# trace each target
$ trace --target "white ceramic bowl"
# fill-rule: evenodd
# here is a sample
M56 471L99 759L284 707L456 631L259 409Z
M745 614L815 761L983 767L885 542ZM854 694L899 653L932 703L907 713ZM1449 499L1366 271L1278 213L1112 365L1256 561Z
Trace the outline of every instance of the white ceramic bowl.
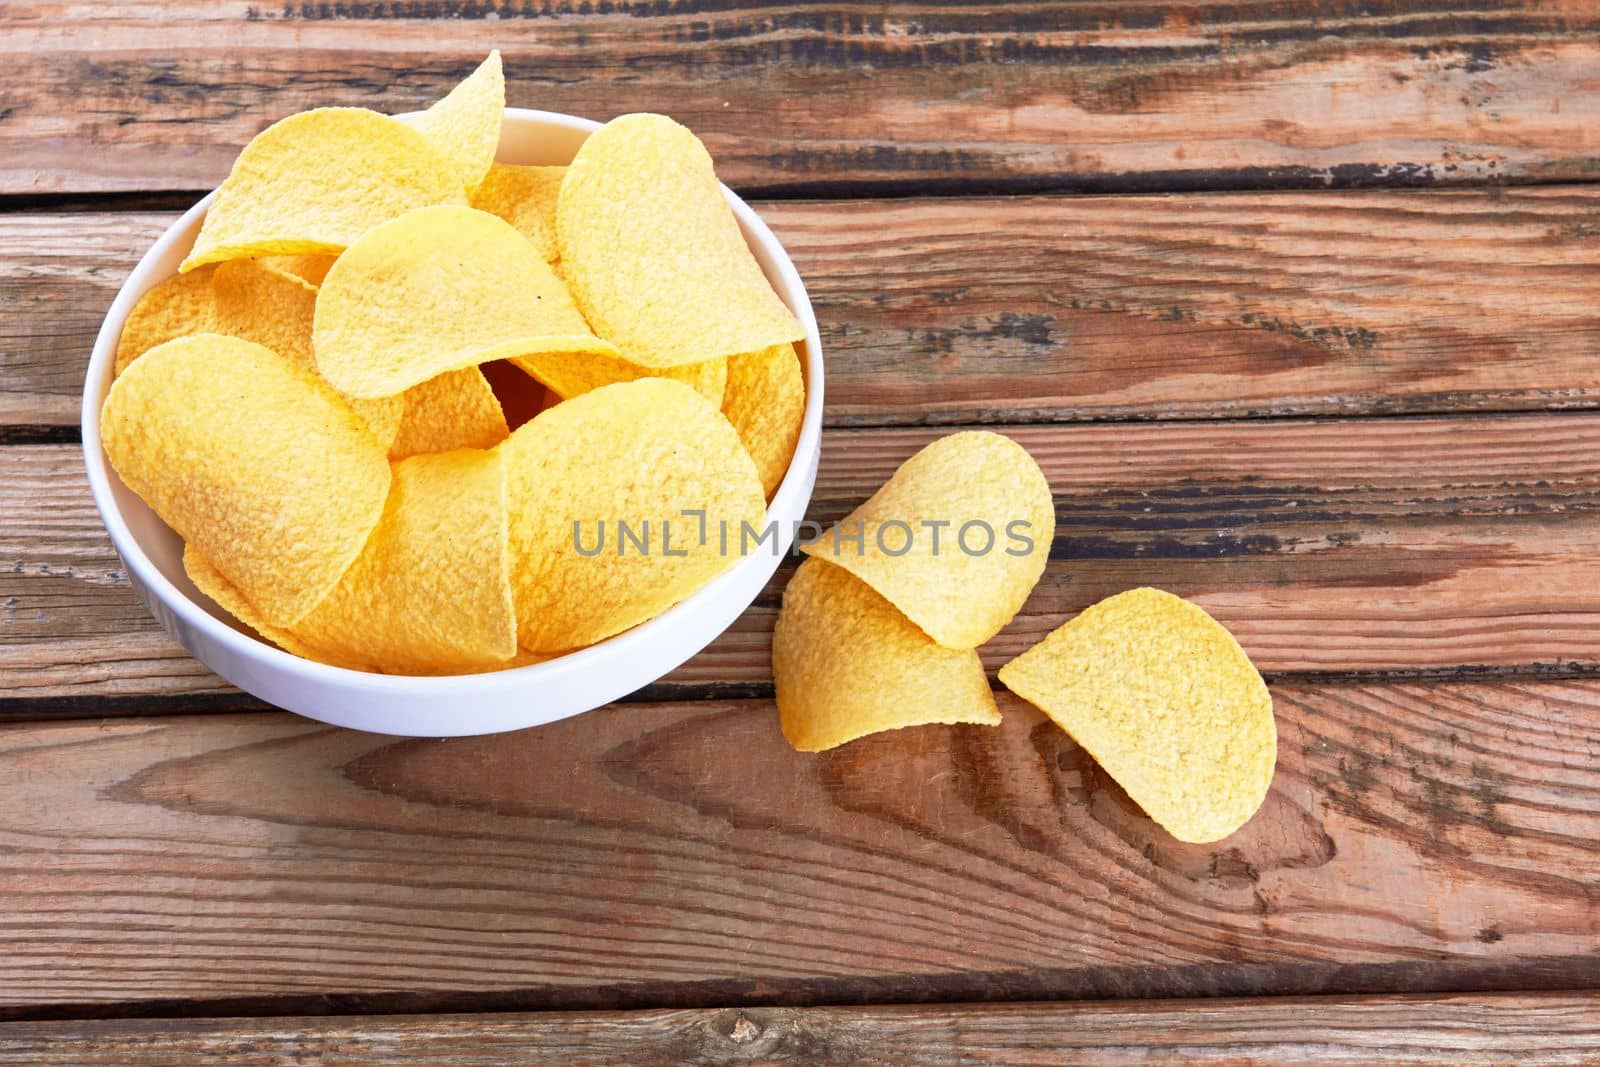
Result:
M745 237L776 291L805 326L807 338L800 347L809 388L803 428L792 464L768 510L780 533L774 549L761 548L663 615L590 648L542 664L482 674L426 678L369 674L309 662L261 641L196 590L182 570L182 541L115 475L100 444L99 411L111 381L116 345L126 316L141 295L175 270L197 234L212 193L185 213L147 252L122 286L100 330L87 371L82 414L84 452L92 494L131 583L160 624L199 661L240 688L272 704L327 723L385 734L440 737L508 731L555 721L614 701L668 673L716 638L753 602L778 566L809 503L817 471L823 398L823 360L816 322L806 290L785 250L753 210L725 189ZM566 164L597 123L572 116L522 109L507 109L499 158L521 164Z

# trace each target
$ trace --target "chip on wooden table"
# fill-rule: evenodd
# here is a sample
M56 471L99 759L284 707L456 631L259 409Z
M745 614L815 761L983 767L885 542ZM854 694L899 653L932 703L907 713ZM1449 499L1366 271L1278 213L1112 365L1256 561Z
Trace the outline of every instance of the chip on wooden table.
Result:
M802 365L792 344L785 343L757 351L728 358L728 380L723 402L723 412L734 425L760 471L765 491L770 501L787 471L801 432L806 402L806 390Z
M500 53L496 49L466 78L413 122L412 126L453 162L462 184L470 193L485 179L493 163L499 143L505 108L505 86Z
M974 648L990 639L1015 616L1044 571L1054 533L1054 511L1050 488L1038 465L1023 447L1002 434L971 430L936 440L908 459L880 489L818 541L803 550L843 567L870 585L939 643L952 648Z
M561 185L557 213L557 240L564 274L583 313L599 335L614 343L629 361L651 367L669 367L749 352L803 338L802 325L777 296L747 245L703 145L691 131L662 115L635 114L616 118L589 136L574 158Z
M341 255L319 287L313 337L319 371L339 390L354 397L378 397L396 394L445 372L493 360L543 352L615 352L611 345L592 334L561 280L517 229L493 215L464 206L438 206L419 209L373 228Z
M521 645L533 651L559 651L590 645L658 615L740 561L742 523L761 533L765 505L758 473L732 426L714 405L684 383L651 377L601 387L551 407L515 431L501 447L507 457L513 581Z
M140 356L112 385L101 410L101 440L111 463L124 482L174 530L209 560L273 625L290 626L306 615L329 591L356 558L381 515L390 485L389 463L369 428L328 384L293 361L258 344L216 334L202 334L168 342Z
M524 234L547 261L555 262L559 257L555 233L557 201L561 183L567 170L567 166L538 166L510 164L495 162L487 175L471 194L470 205L501 217Z
M965 723L995 725L1001 720L978 653L939 646L880 595L846 571L818 558L803 562L787 586L773 635L772 662L781 727L790 744L802 751L825 750L872 733L917 725Z
M728 360L722 358L665 368L648 368L633 363L619 356L596 353L553 352L513 358L511 362L546 386L561 399L568 399L604 385L652 376L680 381L694 388L716 406L722 407L728 381Z
M437 453L466 448L481 449L491 448L506 438L510 432L501 404L481 370L476 366L445 373L413 387L402 394L404 413L396 438L389 448L389 459L397 460L420 454Z
M268 127L244 148L213 200L191 253L179 269L186 272L207 263L236 258L272 255L340 252L374 226L416 208L436 204L466 204L466 193L455 164L417 131L388 116L360 108L323 108L292 115Z
M1163 591L1144 587L1119 594L1093 605L999 670L999 678L1009 689L1040 708L1077 741L1147 814L1179 840L1197 843L1216 841L1238 830L1260 807L1270 787L1276 759L1276 730L1269 690L1237 640L1200 607Z

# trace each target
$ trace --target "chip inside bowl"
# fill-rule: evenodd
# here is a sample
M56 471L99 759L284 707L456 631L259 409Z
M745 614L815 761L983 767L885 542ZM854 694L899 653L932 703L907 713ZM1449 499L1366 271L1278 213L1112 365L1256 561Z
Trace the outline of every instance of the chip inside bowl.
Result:
M513 358L511 362L546 386L560 399L568 399L604 385L653 376L677 380L689 385L719 408L723 404L728 382L729 360L718 359L666 368L648 368L633 363L621 357L599 353L553 352Z
M389 462L368 427L330 387L292 360L251 342L212 333L172 340L145 353L114 381L101 410L101 441L114 469L158 516L209 560L273 625L289 627L306 615L328 592L354 560L380 517L390 484Z
M560 186L567 170L566 166L529 166L495 162L470 197L471 206L497 215L521 231L546 260L553 263L559 258L555 234L555 217Z
M764 503L760 479L734 428L711 403L683 383L653 377L604 386L549 408L513 433L501 447L507 457L513 581L521 645L533 651L560 651L589 645L658 615L740 560L743 526L761 534Z
M939 643L952 648L973 648L986 642L1014 617L1043 573L1054 534L1054 509L1049 485L1032 456L1011 438L987 431L968 431L937 439L907 460L883 486L824 537L803 550L846 569L876 590Z
M446 372L494 360L544 352L615 354L611 345L593 335L555 272L516 229L496 216L467 207L441 206L418 209L373 228L341 255L324 280L317 296L313 340L319 370L338 390L355 397L390 396Z
M754 351L803 338L804 328L774 292L746 242L714 172L710 156L692 132L663 115L634 114L614 119L588 137L569 167L561 186L557 211L557 240L563 272L583 313L599 335L614 343L628 361L647 367L671 367Z
M729 358L723 411L738 431L759 470L768 499L773 496L787 471L801 432L806 401L803 371L793 344L783 343L766 349Z
M506 418L499 400L479 367L469 367L443 374L408 390L403 394L404 414L397 436L389 451L390 460L397 460L416 455L443 452L459 449L488 449L503 441L509 434Z
M1001 719L977 652L941 647L866 584L822 559L804 561L788 584L773 635L772 663L782 730L789 742L800 751L822 751L872 733L918 725L962 723L996 725Z
M360 108L322 108L289 116L264 130L244 148L211 204L193 249L180 268L184 273L207 263L252 256L340 252L372 227L415 208L438 204L465 204L467 197L456 164L419 132L386 115Z
M999 678L1009 689L1040 708L1082 745L1143 810L1179 840L1196 843L1216 841L1238 830L1259 809L1270 787L1276 759L1276 729L1268 687L1234 637L1200 607L1163 591L1145 588L1118 594L1092 606L1000 669Z
M500 53L496 50L448 94L430 107L411 125L453 162L462 184L469 192L477 187L490 171L499 143L505 107L505 87Z

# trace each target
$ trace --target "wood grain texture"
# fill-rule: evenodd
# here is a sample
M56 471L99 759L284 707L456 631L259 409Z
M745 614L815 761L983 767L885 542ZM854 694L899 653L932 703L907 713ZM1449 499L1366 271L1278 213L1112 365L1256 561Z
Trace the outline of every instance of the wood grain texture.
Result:
M1286 0L1146 4L1128 0L1091 3L889 4L505 0L459 5L432 0L193 4L175 0L84 5L60 0L12 0L0 40L5 99L0 135L0 191L26 193L211 187L249 136L283 115L318 105L362 105L398 112L427 105L496 46L505 53L510 103L603 118L630 111L667 109L700 132L736 186L797 190L972 186L1107 190L1544 179L1594 176L1596 165L1600 10L1589 0L1550 4L1512 0L1389 0L1365 6Z
M822 326L829 371L827 419L838 426L1594 407L1600 400L1600 312L1593 272L1600 252L1600 186L1513 190L1082 198L1044 197L760 204L806 280ZM0 427L76 426L83 368L103 315L127 271L172 218L167 213L0 214L0 282L13 312L0 319Z
M1202 1001L840 1008L776 1008L472 1015L53 1022L0 1025L0 1064L127 1067L188 1062L229 1067L360 1062L365 1065L551 1063L580 1067L618 1064L712 1067L728 1064L801 1064L823 1067L959 1067L1072 1063L1095 1067L1171 1062L1272 1067L1336 1063L1561 1065L1589 1063L1600 1057L1600 1000L1584 994L1502 994L1490 995L1220 999Z
M992 671L1089 603L1126 588L1149 583L1195 599L1236 632L1257 664L1267 672L1592 672L1600 669L1600 524L1600 421L1580 415L1012 427L1007 431L1035 455L1054 488L1059 528L1046 574L1018 618L981 652ZM107 696L181 698L226 690L160 633L129 588L88 495L76 446L14 446L0 450L0 690L12 714L28 714L33 701L94 701ZM656 698L770 691L770 629L790 568L786 565L754 606L723 637L650 690ZM830 431L809 515L822 523L843 517L939 430Z
M0 726L0 900L0 1008L17 1011L112 1004L161 1015L174 1000L214 1015L242 1002L290 1015L337 1000L351 1011L435 1010L455 1003L516 1008L599 1008L1332 992L1600 985L1595 885L1600 873L1600 681L1538 684L1279 684L1273 689L1281 741L1276 782L1262 811L1242 832L1213 846L1180 845L1155 827L1055 725L1002 693L1002 727L929 727L877 736L816 757L788 749L768 701L620 704L524 733L444 741L402 740L333 729L278 713Z

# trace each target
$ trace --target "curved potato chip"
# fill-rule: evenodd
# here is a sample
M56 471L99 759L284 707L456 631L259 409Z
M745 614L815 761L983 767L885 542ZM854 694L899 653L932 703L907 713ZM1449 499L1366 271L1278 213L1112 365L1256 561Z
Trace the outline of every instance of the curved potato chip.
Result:
M1000 669L999 678L1009 689L1040 708L1088 752L1146 813L1179 840L1198 844L1220 840L1244 825L1262 804L1270 786L1276 760L1276 733L1271 697L1265 683L1233 636L1199 607L1161 590L1143 588L1115 595L1092 606Z
M409 389L403 394L404 414L398 434L388 450L391 461L417 455L448 452L457 449L488 449L503 441L510 433L499 401L479 367L469 367L446 373Z
M501 447L507 457L513 584L521 646L536 651L557 651L591 645L657 615L733 565L740 556L740 524L748 521L757 535L765 508L758 474L728 420L692 388L666 379L644 379L604 386L550 408L514 432ZM727 548L721 545L722 523L728 524ZM703 518L683 514L687 508L703 512Z
M211 205L191 253L179 268L184 273L210 262L265 255L339 252L374 226L414 208L437 204L466 204L466 194L454 164L417 131L388 116L361 108L323 108L288 116L259 133L242 151Z
M667 368L651 369L634 364L620 357L597 353L546 353L532 356L514 357L511 362L546 386L562 399L568 399L607 384L636 380L642 377L659 377L680 381L690 386L718 407L722 407L728 381L728 359L717 359Z
M758 351L728 358L727 388L722 404L723 412L733 424L760 471L767 498L771 499L787 471L800 435L804 417L806 394L803 370L798 356L791 344L786 343Z
M198 333L214 332L215 304L212 286L213 267L164 279L142 295L126 317L119 339L113 374L119 377L133 361L150 349L169 340Z
M242 259L217 264L213 277L214 307L213 331L255 342L289 358L313 373L318 373L312 349L312 327L318 289L298 275L272 267L262 260ZM382 449L392 452L405 412L405 403L399 396L368 400L345 397L348 404L368 424Z
M803 327L773 290L746 243L703 145L688 129L661 115L637 114L616 118L589 136L570 165L558 196L557 241L565 276L587 321L631 362L651 367L666 367L735 355L802 339Z
M414 121L411 125L454 162L462 184L470 191L483 181L493 162L499 143L505 106L505 87L500 53L496 49L467 77Z
M290 630L309 647L330 651L339 661L361 663L384 673L456 672L491 666L509 659L517 651L516 622L509 580L504 459L499 452L467 449L409 458L393 465L393 482L383 514L359 556L327 596Z
M357 662L342 660L323 650L312 647L295 636L292 631L270 624L212 564L196 551L192 544L186 544L182 558L185 572L199 591L262 637L286 651L305 659L347 669L366 670L365 666Z
M382 512L390 481L389 465L368 428L329 386L293 362L258 344L214 334L203 334L167 342L141 356L113 383L102 408L101 441L112 464L125 483L169 525L204 556L274 625L290 626L311 611L355 559Z
M592 334L555 272L511 225L490 214L465 207L443 206L419 209L372 229L338 258L319 291L314 322L314 345L319 371L340 391L360 398L392 395L443 373L497 359L549 351L613 353L612 346Z
M556 206L561 183L567 170L566 166L528 166L495 162L469 199L472 207L492 213L506 221L523 233L546 260L553 263L559 258L555 233Z
M362 663L342 659L325 649L311 646L291 631L269 625L224 577L190 546L186 545L183 557L185 571L200 592L263 638L290 653L312 661L346 669L370 671L369 667ZM472 668L471 673L485 673L546 662L557 657L552 654L534 653L520 650L509 659ZM468 673L460 668L446 669L416 669L410 673L417 675L435 675Z
M320 285L337 256L333 254L308 254L267 256L259 257L256 261L265 268L280 273L292 275L315 287Z
M951 648L974 648L990 639L1016 615L1044 571L1054 533L1054 509L1048 482L1028 452L1008 437L985 431L969 431L938 439L907 460L877 492L837 525L833 534L803 547L803 551L839 565L867 583L939 643Z
M964 723L996 725L1001 719L977 652L940 647L869 587L841 569L817 558L801 564L786 588L773 635L772 664L782 731L793 747L802 751L822 751L871 733L917 725Z

